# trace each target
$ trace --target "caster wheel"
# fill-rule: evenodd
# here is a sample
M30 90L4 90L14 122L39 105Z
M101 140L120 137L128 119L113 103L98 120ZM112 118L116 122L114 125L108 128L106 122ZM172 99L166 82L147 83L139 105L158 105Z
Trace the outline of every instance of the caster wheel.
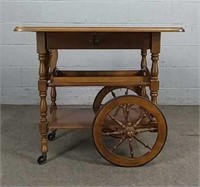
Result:
M55 140L55 136L56 134L57 133L53 132L47 135L49 136L47 137L49 141L54 141Z
M97 113L99 109L103 106L106 101L110 100L117 97L117 96L128 95L142 95L142 88L140 86L132 87L120 87L104 86L99 92L95 98L93 105L93 109L94 113ZM148 98L148 96L147 94L143 97Z
M47 157L45 153L44 155L43 155L39 157L38 157L37 161L39 165L42 165L46 163L47 159Z
M109 101L103 106L101 108L96 115L93 124L93 139L96 147L98 151L105 159L114 164L120 166L125 166L129 167L140 166L149 162L153 159L159 154L163 147L165 143L167 136L167 125L164 116L157 106L147 99L143 97L137 96L132 96L128 95L118 97ZM152 124L152 118L155 119Z

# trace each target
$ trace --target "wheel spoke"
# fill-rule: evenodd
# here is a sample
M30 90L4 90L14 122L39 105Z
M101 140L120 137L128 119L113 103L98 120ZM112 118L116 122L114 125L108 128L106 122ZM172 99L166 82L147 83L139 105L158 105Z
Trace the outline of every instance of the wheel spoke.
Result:
M124 137L120 139L114 147L113 146L112 152L116 151L117 148L124 142L125 138Z
M136 133L150 132L155 132L157 129L158 131L158 129L154 127L149 127L151 128L143 128L139 129L141 128L137 129L136 128Z
M148 111L144 113L134 124L135 126L139 125L142 121L147 115L149 112Z
M122 108L123 110L123 112L125 120L127 123L131 123L130 117L129 112L130 114L130 110L128 104L127 104Z
M129 149L131 157L134 158L134 155L132 143L132 138L130 138L129 141Z
M121 108L121 106L118 106L116 110L115 111L114 115L112 116L117 116Z
M116 118L109 114L107 115L118 125L123 128L126 128L126 126L120 121Z
M128 95L128 87L125 92L125 95Z
M135 139L145 147L148 148L151 152L152 149L138 138L139 137L134 136L134 140Z
M116 131L112 132L103 132L102 135L105 136L119 135L123 134L125 132L121 131Z
M114 92L113 91L112 89L111 93L114 98L116 98L116 96Z

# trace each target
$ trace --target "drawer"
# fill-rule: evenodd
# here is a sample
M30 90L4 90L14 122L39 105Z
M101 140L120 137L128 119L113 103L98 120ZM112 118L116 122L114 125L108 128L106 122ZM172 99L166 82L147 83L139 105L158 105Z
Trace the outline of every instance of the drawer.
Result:
M81 32L73 33L69 32L65 33L61 32L48 32L50 33L46 33L47 40L47 49L145 49L143 48L148 49L150 48L151 40L151 33L138 33L134 32L132 33L116 32L112 33L100 32L96 33L90 32Z

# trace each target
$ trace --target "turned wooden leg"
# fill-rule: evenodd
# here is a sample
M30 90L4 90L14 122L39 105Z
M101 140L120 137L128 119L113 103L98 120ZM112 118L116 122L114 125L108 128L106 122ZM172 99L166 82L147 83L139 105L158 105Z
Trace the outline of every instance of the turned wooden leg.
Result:
M53 72L55 69L57 65L58 57L58 50L54 49L51 49L50 52L50 73L54 73Z
M51 49L53 50L49 50L49 59L48 63L49 61L48 65L49 64L50 73L51 77L57 65L58 53L58 51L56 50ZM57 95L56 91L56 87L51 87L51 101L50 114L54 111L52 110L56 110L57 109L56 100Z
M146 68L147 68L147 62L146 58L147 54L147 50L146 49L142 49L141 52L142 59L141 62L141 69Z
M50 114L51 114L57 110L56 99L57 93L56 92L56 88L55 87L51 87L51 99ZM53 129L51 133L49 134L48 135L48 140L51 141L55 140L55 137L57 129Z
M57 108L56 99L57 95L56 91L56 87L51 87L51 101L50 114L54 111L52 110L56 110Z
M148 72L146 71L148 71L147 64L146 55L147 57L147 50L146 49L142 49L141 52L142 59L141 62L141 70L143 71L143 75L146 76L147 76ZM141 86L142 90L141 92L141 96L145 97L146 95L146 86Z
M50 72L52 75L57 65L58 55L58 51L54 49L53 51L53 49L51 50L50 51ZM56 110L57 110L56 98L57 96L56 87L51 87L51 99L50 114ZM51 133L48 135L48 139L49 141L53 141L55 138L56 133L57 129L53 129Z
M150 89L151 101L156 104L157 104L157 99L159 87L158 73L159 73L158 69L158 65L159 55L158 53L152 53L152 58L151 56L152 61L151 74L150 83L151 81L150 85Z
M40 120L39 129L41 136L41 147L42 157L41 155L38 159L38 163L40 164L44 164L46 161L48 149L48 147L47 142L48 144L47 137L48 128L47 113L47 104L46 100L47 92L47 69L48 71L47 67L46 62L47 64L47 53L39 53L39 59L40 63L39 70L39 76L38 87L40 99Z
M158 69L158 65L159 55L158 53L152 53L151 59L152 59L151 75L150 82L150 89L151 101L155 104L157 105L157 101L159 86L158 73L159 73ZM153 116L151 116L150 123L152 126L152 127L158 124L157 123L157 122L155 117ZM154 131L157 132L157 130Z

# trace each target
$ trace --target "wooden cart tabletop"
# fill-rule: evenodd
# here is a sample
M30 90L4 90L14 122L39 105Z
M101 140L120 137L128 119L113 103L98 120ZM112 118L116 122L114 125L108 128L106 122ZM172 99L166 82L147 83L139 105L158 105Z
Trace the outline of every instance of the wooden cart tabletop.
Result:
M24 32L184 32L184 29L181 27L17 27L13 30L15 31Z

